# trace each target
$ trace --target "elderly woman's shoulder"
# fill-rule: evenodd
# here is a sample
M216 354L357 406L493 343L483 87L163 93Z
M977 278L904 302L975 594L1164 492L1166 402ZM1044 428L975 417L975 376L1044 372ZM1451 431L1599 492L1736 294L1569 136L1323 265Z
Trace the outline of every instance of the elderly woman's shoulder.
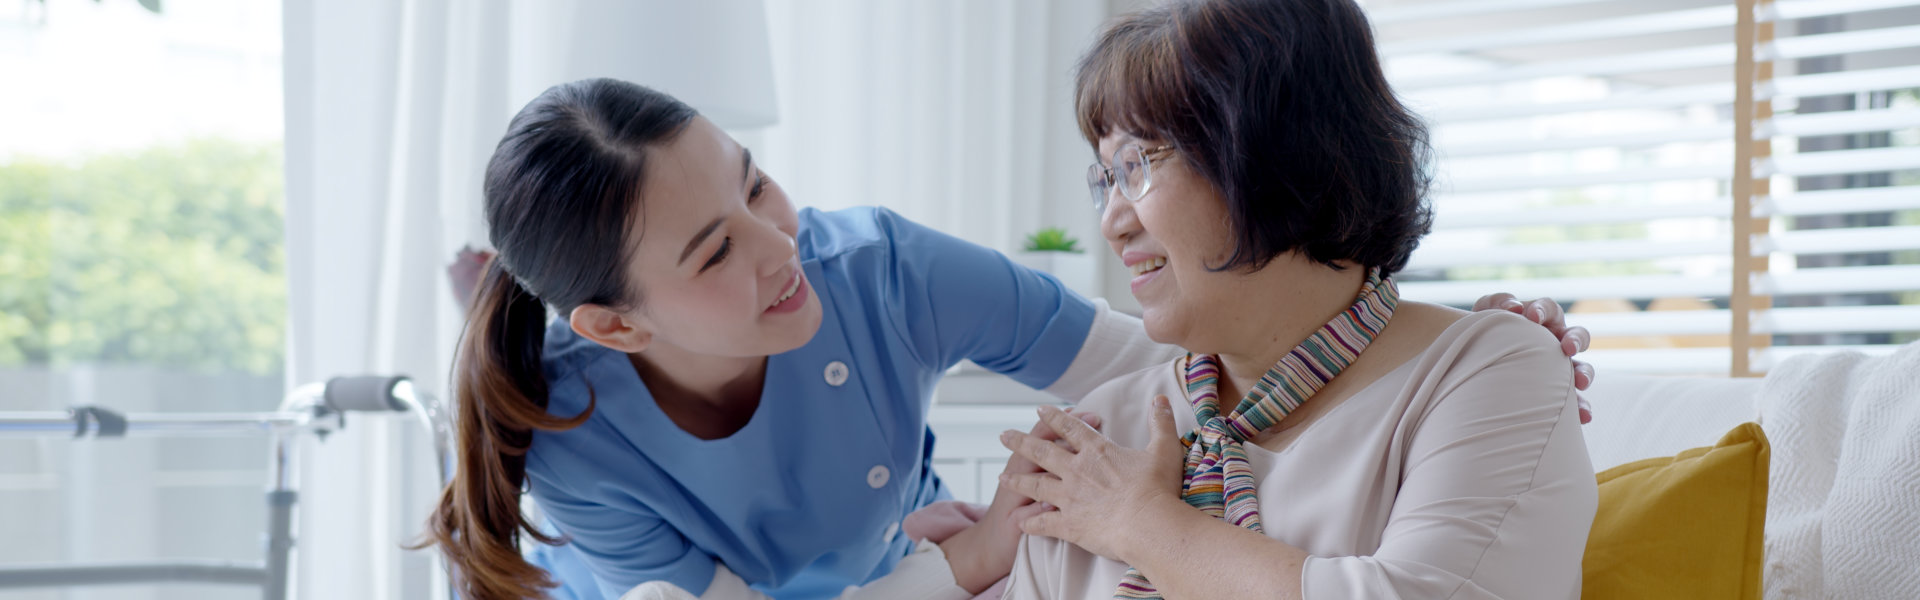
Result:
M1520 388L1536 384L1570 384L1572 375L1569 360L1562 351L1559 340L1545 327L1517 314L1505 311L1479 311L1460 316L1429 343L1420 360L1424 378L1440 378L1442 384L1435 389L1449 389L1460 383L1492 376L1480 383Z
M1556 336L1545 327L1517 314L1502 310L1475 312L1464 317L1449 330L1455 344L1470 343L1485 346L1503 346L1515 351L1549 352L1558 357L1560 344Z
M1427 377L1444 376L1456 377L1467 376L1497 364L1523 363L1540 369L1543 375L1571 375L1558 339L1545 327L1517 314L1506 311L1479 311L1470 313L1443 306L1404 301L1396 312L1388 329L1368 352L1386 364L1401 364L1412 360Z
M1079 406L1090 406L1090 403L1105 403L1121 397L1126 397L1150 390L1161 393L1177 388L1181 364L1184 360L1184 356L1171 360L1157 363L1150 366L1115 377L1101 384L1088 393ZM1151 400L1152 396L1148 394L1147 399Z
M1075 407L1076 412L1091 412L1100 415L1105 424L1101 430L1119 444L1130 447L1142 447L1146 442L1152 407L1152 401L1156 395L1165 395L1178 407L1184 402L1178 375L1181 359L1174 359L1116 377L1100 385L1086 395Z
M1462 344L1503 344L1515 347L1542 347L1557 351L1559 341L1547 328L1515 313L1499 310L1469 312L1445 306L1404 300L1397 309L1382 339L1391 339L1394 344L1410 344L1434 351Z

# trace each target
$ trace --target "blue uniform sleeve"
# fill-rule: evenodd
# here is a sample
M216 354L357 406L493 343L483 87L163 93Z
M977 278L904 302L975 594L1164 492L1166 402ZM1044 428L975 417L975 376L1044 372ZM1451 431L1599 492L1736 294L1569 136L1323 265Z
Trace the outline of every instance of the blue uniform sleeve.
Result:
M592 586L580 581L565 581L566 587L587 595L589 587L598 587L599 595L594 597L617 598L633 587L651 581L666 581L696 595L703 594L711 582L715 568L714 558L692 544L670 524L636 501L628 505L612 506L576 497L566 492L563 487L536 480L533 486L535 500L547 517L569 541L569 546L593 574Z
M881 280L896 330L926 367L943 371L965 358L1036 389L1048 387L1067 369L1086 339L1096 313L1095 306L1048 275L1017 265L1000 253L926 227L882 209L873 212L880 229L888 238L892 258Z

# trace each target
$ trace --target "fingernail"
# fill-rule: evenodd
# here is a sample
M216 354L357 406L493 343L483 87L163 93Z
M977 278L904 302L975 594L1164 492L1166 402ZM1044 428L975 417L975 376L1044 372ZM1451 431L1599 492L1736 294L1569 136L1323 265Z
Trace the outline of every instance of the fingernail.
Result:
M1011 443L1014 439L1015 432L1011 430L1001 432L1000 437L1000 441L1007 443Z

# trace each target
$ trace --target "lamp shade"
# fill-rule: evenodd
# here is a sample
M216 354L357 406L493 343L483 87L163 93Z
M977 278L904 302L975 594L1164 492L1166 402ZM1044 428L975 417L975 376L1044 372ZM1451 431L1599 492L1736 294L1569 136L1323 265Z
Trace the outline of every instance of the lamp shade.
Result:
M762 128L776 123L777 111L764 2L758 0L517 0L511 5L509 75L515 110L552 85L581 79L604 77L626 80L665 92L692 106L723 129Z

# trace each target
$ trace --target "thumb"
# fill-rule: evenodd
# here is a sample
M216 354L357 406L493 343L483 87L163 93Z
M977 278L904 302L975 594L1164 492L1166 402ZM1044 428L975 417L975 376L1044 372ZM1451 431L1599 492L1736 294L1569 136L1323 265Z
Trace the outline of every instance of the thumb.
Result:
M1173 445L1177 443L1178 437L1175 421L1169 400L1163 395L1157 395L1153 401L1153 415L1151 419L1152 423L1150 431L1149 447L1158 449L1161 445Z

